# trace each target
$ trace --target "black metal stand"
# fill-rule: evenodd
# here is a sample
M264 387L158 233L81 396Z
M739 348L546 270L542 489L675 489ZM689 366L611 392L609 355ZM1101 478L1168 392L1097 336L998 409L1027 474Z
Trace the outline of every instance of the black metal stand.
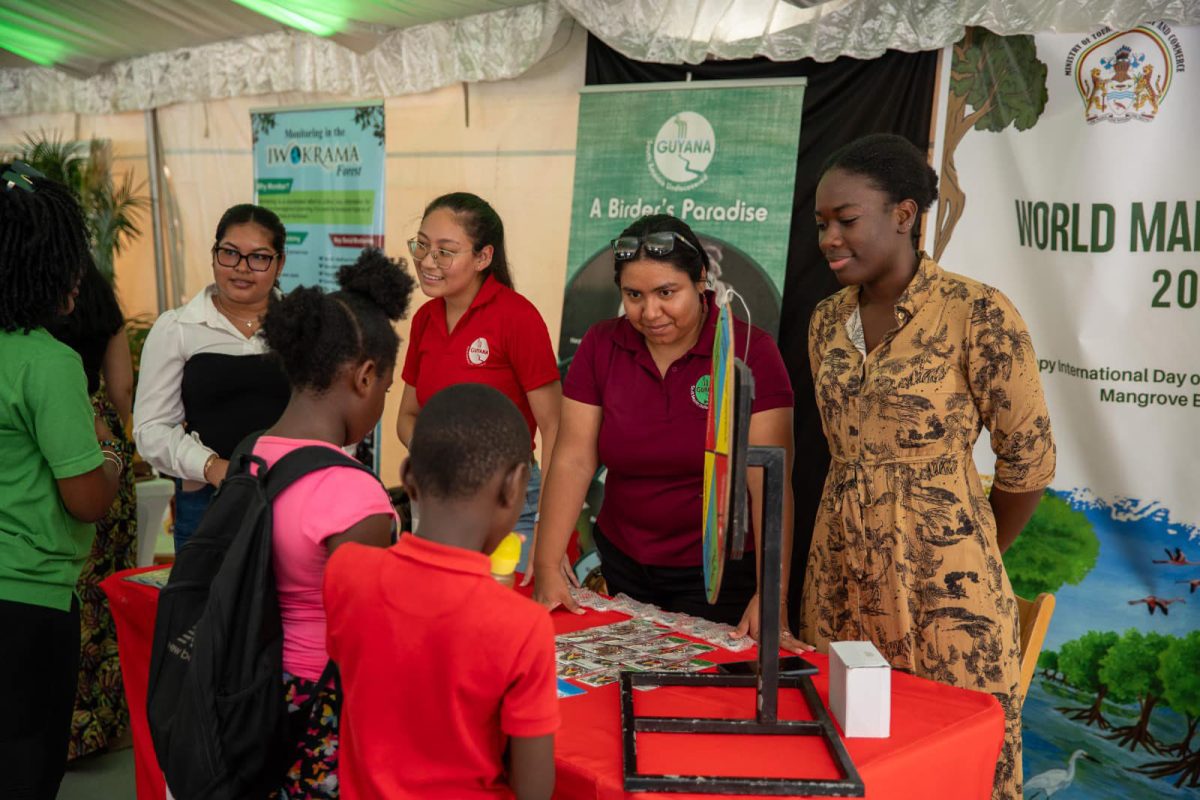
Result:
M779 795L818 795L861 798L865 793L864 785L808 676L780 677L778 646L763 645L758 648L758 675L685 674L664 672L622 672L620 676L624 787L630 791L647 791ZM838 779L754 778L694 775L641 774L637 768L637 736L638 732L821 736L842 777ZM785 453L780 447L750 447L747 466L763 466L763 520L760 593L760 643L778 643L780 629L782 512ZM738 719L636 716L632 694L635 686L756 687L756 711L754 719ZM800 689L814 719L810 721L778 720L778 694L780 687ZM736 542L731 557L742 558L741 544Z

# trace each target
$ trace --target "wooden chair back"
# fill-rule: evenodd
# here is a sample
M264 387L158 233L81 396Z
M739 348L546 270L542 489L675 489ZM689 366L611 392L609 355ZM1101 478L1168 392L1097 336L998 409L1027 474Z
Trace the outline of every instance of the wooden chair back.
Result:
M1022 696L1026 694L1036 670L1037 663L1055 606L1055 596L1049 593L1041 593L1032 601L1016 596L1019 618L1019 633L1021 650L1020 663L1020 684Z

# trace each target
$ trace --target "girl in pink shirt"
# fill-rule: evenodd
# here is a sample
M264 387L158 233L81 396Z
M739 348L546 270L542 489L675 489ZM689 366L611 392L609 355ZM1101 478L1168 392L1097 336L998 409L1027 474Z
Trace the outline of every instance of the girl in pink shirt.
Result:
M405 315L414 280L379 250L367 249L354 264L343 267L338 274L339 291L327 294L318 288L299 288L271 303L262 325L267 344L282 364L292 389L289 404L277 423L257 440L253 453L272 465L290 451L313 444L338 449L362 440L378 424L392 379L400 340L391 323ZM309 718L291 720L296 739L293 763L277 796L285 798L337 798L337 759L340 695L334 684L318 685L329 660L325 645L326 620L321 593L324 568L329 555L342 544L350 541L383 547L392 544L395 514L383 485L374 477L353 468L331 467L302 478L276 498L273 510L274 567L283 628L284 689L292 715L316 692Z

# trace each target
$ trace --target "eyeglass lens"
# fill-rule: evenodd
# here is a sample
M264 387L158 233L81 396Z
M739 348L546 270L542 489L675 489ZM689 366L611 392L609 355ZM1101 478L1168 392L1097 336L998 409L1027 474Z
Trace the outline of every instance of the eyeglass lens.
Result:
M236 268L244 258L249 268L254 271L265 271L269 269L278 254L257 253L243 254L236 249L219 247L215 249L217 263L228 268Z
M459 253L440 248L433 248L417 239L410 239L407 243L410 251L416 261L421 262L427 255L432 254L435 264L440 267L448 267Z

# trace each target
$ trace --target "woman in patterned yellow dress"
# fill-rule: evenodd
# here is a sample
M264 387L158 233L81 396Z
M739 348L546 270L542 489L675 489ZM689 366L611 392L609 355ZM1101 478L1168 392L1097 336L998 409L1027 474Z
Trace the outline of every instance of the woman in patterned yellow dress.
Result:
M936 175L921 152L899 136L873 135L846 145L827 161L815 196L820 245L843 289L817 306L809 327L809 354L819 408L832 459L815 525L804 591L801 638L823 650L834 640L871 640L897 670L994 695L1005 709L1006 731L992 795L995 800L1021 798L1019 651L1016 602L1000 556L1026 524L1055 471L1055 450L1030 335L1012 303L996 289L944 270L914 247L917 222L936 196ZM986 496L971 453L982 427L988 427L996 460L993 490Z
M80 607L81 644L77 690L67 757L72 760L104 749L121 738L129 723L118 654L115 629L107 599L99 583L115 572L134 567L136 543L136 497L132 469L124 469L119 479L119 493L107 514L95 524L96 534L76 586ZM56 320L46 328L80 355L96 415L104 420L113 435L111 445L129 465L134 451L126 433L132 409L133 368L122 312L112 287L91 262L85 267L73 313Z

